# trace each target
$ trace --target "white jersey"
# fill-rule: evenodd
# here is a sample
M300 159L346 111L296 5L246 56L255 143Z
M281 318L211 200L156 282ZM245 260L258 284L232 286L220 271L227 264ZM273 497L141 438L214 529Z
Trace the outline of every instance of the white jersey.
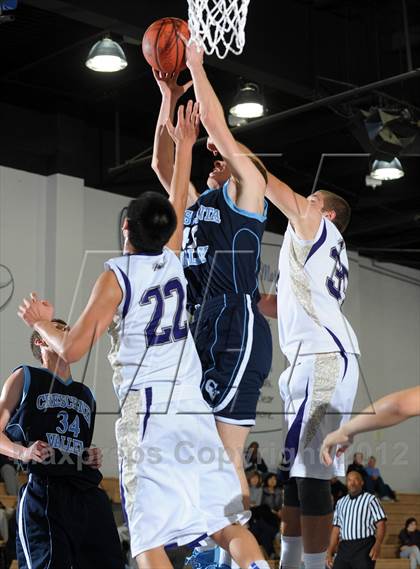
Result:
M357 338L351 326L340 309L345 297L348 280L348 260L344 240L336 226L326 218L322 218L315 240L307 241L300 239L296 234L290 223L285 234L279 260L279 275L277 295L279 336L281 349L291 363L297 355L336 352L359 354Z
M131 254L108 260L105 264L105 268L113 271L123 292L123 297L109 330L112 346L108 357L114 371L114 388L120 400L125 397L128 391L154 385L154 402L178 398L188 397L188 389L195 391L199 387L202 375L201 364L187 323L186 300L186 282L181 264L176 255L170 249L164 249L162 253L157 255Z

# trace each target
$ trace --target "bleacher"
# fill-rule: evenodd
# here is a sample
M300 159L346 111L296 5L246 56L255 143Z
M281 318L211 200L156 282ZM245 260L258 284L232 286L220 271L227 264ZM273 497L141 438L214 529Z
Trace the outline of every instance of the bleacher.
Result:
M398 534L404 526L406 519L410 517L414 517L420 520L420 494L398 494L398 502L381 502L388 518L386 536L381 551L381 558L376 565L376 569L409 569L409 560L396 558L399 543L398 540Z

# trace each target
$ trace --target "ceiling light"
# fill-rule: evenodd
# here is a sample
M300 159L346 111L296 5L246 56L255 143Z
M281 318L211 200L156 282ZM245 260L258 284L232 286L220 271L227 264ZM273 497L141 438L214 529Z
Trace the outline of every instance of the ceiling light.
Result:
M375 160L372 167L370 175L373 178L377 180L381 180L385 181L390 180L395 180L400 178L404 176L404 171L400 162L397 157L390 161L379 160Z
M90 69L97 72L106 72L110 73L119 71L127 67L127 62L125 54L121 46L110 38L104 38L96 43L91 49L86 62L86 66Z
M228 122L229 126L234 127L242 126L248 123L248 119L238 117L230 113L229 112L228 118Z
M246 83L240 89L235 98L232 106L230 109L230 114L236 117L246 119L260 117L264 115L264 102L258 86L254 83Z

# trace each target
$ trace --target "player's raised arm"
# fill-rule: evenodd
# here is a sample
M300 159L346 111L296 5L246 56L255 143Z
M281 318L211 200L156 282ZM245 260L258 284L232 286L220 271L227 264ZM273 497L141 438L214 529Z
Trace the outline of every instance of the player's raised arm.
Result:
M237 182L237 197L236 202L239 207L252 213L263 214L265 205L264 197L266 182L263 175L249 157L243 155L238 146L226 122L223 109L208 79L203 66L203 52L196 44L186 45L186 61L192 75L196 97L200 105L200 119L217 148L229 165Z
M39 300L36 294L32 293L30 299L24 299L22 304L19 308L18 314L27 325L36 330L60 358L69 364L78 361L89 351L110 325L120 303L123 295L115 274L111 271L106 271L99 276L94 286L87 304L81 315L73 327L68 331L58 330L51 321L52 315L51 306L44 301Z
M192 80L182 85L177 84L178 75L172 75L153 70L154 76L160 90L162 97L161 105L155 132L152 163L152 168L157 175L162 185L169 194L171 190L171 183L174 167L174 159L175 153L174 142L167 129L168 120L173 121L175 112L176 105L179 99L192 86ZM188 191L188 205L194 202L198 196L193 184L190 181Z
M192 149L197 139L199 128L199 104L190 100L184 110L184 106L179 107L178 112L177 123L175 128L169 118L167 122L167 128L168 132L175 143L175 162L170 189L170 200L175 210L177 218L177 228L166 245L176 252L180 251L182 244L182 240L184 225L184 215L187 203L192 160Z
M267 170L267 183L265 195L291 222L295 228L300 233L302 237L310 239L318 227L321 218L321 214L310 207L310 203L308 199L292 190L286 183L282 181ZM253 158L256 161L260 163L262 168L266 168L263 163L250 149L240 142L236 143L243 154Z

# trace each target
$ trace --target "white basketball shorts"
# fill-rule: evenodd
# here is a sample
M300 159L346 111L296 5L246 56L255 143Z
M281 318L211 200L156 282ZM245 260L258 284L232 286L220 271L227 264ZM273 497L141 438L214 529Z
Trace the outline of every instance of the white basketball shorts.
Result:
M331 467L327 467L322 464L319 457L320 448L325 436L338 428L345 422L349 420L357 391L359 371L357 355L337 352L301 356L297 358L295 365L288 368L281 374L279 381L280 394L284 402L285 420L286 424L283 457L280 469L284 479L295 477L326 479L345 474L344 456L336 459Z
M251 513L244 511L240 482L235 470L228 458L218 434L213 413L202 397L199 387L195 388L194 396L189 399L173 401L169 407L165 402L154 403L153 386L129 393L116 426L119 459L122 503L128 522L131 540L131 552L134 557L147 550L161 546L205 545L210 535L233 523L247 523Z

